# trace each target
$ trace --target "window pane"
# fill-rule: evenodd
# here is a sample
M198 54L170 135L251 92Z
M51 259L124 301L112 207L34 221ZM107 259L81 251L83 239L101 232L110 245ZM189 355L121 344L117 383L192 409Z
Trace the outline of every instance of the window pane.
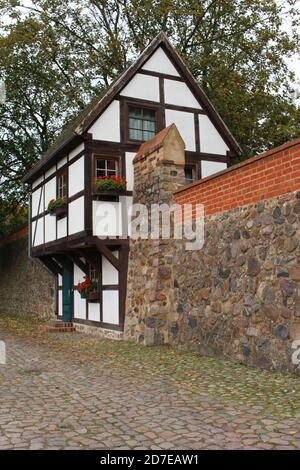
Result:
M129 138L133 140L144 140L143 137L143 132L139 130L131 129L129 131Z
M154 132L144 131L143 134L143 140L145 140L145 141L150 139L154 137L155 133Z
M186 182L189 183L193 181L193 169L191 168L185 168L184 170Z
M105 169L105 160L97 160L96 163L97 169Z
M129 110L129 115L130 117L134 117L141 118L142 116L142 109L140 108L130 107Z
M155 122L151 121L145 121L147 120L143 121L143 129L149 131L151 131L155 133Z
M113 160L108 160L107 163L107 169L110 170L115 170L115 161Z
M155 121L155 111L148 109L144 108L146 109L143 109L143 118L146 119L150 120Z
M138 129L142 129L142 120L141 120L130 118L129 121L129 128Z

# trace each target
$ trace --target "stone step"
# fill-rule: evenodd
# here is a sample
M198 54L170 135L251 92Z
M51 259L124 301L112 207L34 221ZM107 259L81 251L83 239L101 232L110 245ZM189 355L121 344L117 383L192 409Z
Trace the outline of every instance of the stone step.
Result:
M73 332L77 330L72 322L64 322L60 320L50 320L50 321L43 325L40 328L42 332L52 332L56 333L67 332Z

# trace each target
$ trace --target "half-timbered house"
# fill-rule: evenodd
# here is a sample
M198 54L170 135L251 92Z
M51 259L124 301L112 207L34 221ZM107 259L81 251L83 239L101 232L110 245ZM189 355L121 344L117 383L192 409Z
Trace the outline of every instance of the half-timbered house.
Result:
M116 210L121 212L119 197L120 193L98 191L94 182L101 176L127 178L127 188L122 194L130 204L133 187L133 159L142 142L148 140L171 123L175 123L185 143L185 155L186 163L185 174L187 182L208 176L225 168L230 159L240 153L239 146L205 94L196 82L182 60L164 34L160 33L145 50L133 65L129 67L98 101L94 107L90 107L81 114L75 124L66 131L27 174L23 180L31 187L30 206L30 256L39 258L57 277L57 314L60 319L122 331L124 322L129 240L126 236L121 237L122 223L111 228L110 237L102 238L101 225L97 223L99 208L109 200ZM75 287L86 275L98 281L96 291L84 298ZM51 200L64 202L49 213L49 204Z

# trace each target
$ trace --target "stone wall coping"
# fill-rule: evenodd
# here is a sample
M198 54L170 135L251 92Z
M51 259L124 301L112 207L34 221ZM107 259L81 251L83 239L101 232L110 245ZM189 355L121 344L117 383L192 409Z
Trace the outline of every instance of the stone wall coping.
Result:
M299 153L300 151L300 137L289 141L284 144L245 160L241 162L226 169L209 176L198 181L196 181L176 190L175 194L183 193L184 191L188 191L192 188L203 185L207 182L220 177L229 173L250 165L260 160L265 159L288 150L294 147L299 147Z

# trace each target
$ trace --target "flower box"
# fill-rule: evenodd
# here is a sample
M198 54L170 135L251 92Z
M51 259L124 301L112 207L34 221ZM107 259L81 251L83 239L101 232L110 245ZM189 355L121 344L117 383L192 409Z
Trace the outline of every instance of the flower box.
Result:
M99 300L98 283L96 279L92 279L88 276L84 276L84 281L80 282L78 282L77 286L77 290L80 294L81 298L86 299L91 302L95 302Z
M48 210L51 216L61 216L67 214L67 205L65 200L61 198L57 198L56 200L54 199L50 200L49 204L48 205Z
M99 300L99 292L97 291L92 291L94 292L89 292L87 295L87 300L90 302L98 302Z
M126 191L126 188L127 182L125 178L121 178L114 175L110 177L105 176L103 177L100 176L96 179L95 186L97 193L107 193L109 194L116 193L117 195Z
M66 215L67 213L67 206L65 205L66 206L61 206L56 208L53 212L50 212L50 215L53 216L59 216Z

